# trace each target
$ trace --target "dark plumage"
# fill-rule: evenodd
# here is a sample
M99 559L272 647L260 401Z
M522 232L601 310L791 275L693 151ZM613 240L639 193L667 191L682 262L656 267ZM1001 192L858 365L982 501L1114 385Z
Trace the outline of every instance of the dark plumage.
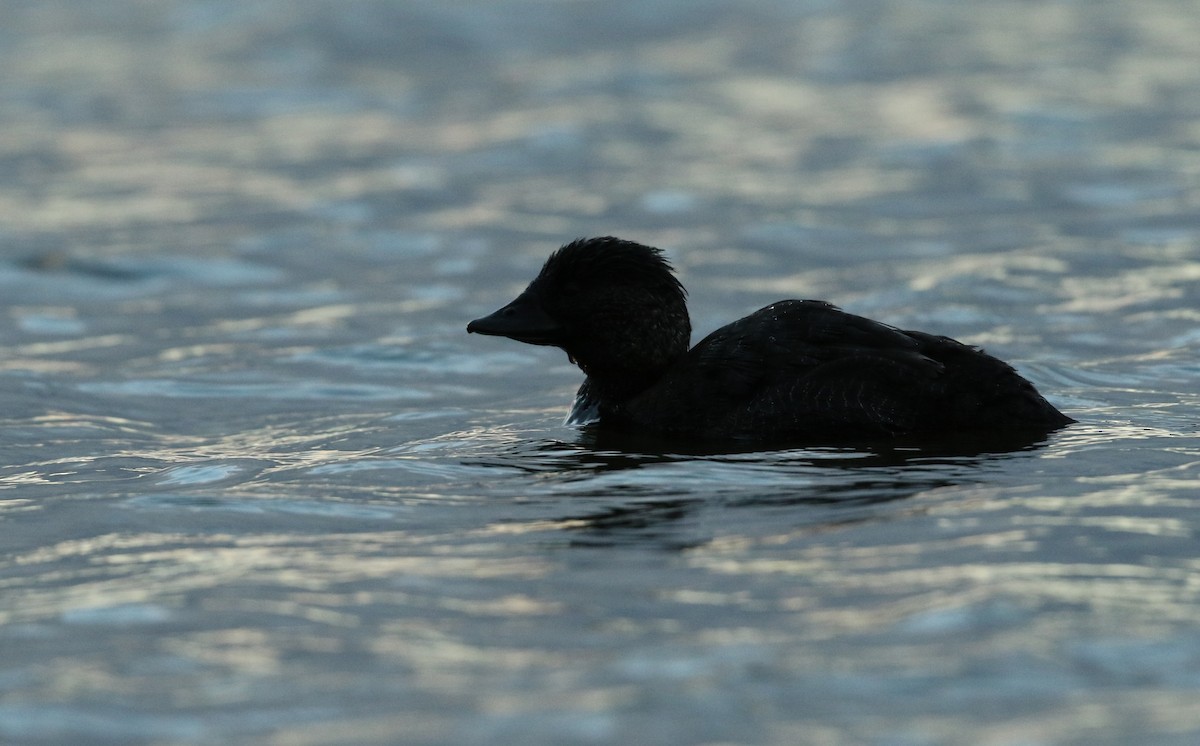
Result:
M709 439L802 439L812 441L891 438L908 435L943 436L960 432L1049 431L1074 421L1054 408L1009 365L979 350L946 337L901 330L841 310L823 301L782 300L717 330L689 350L690 328L685 292L660 250L611 237L576 240L554 252L524 292L508 305L467 325L468 332L508 337L523 342L561 347L587 376L578 393L569 421L631 431Z

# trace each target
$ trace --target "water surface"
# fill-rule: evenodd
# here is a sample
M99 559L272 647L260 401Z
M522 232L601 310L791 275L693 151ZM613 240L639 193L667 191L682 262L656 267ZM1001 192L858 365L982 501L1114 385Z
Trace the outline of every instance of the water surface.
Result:
M1197 208L1200 16L1190 2L665 2L132 2L8 4L0 51L8 82L0 99L0 651L0 740L7 743L544 744L1193 744L1200 735L1200 573L1196 497L1200 466L1200 213ZM696 336L782 297L822 298L889 323L955 336L1010 360L1078 424L1033 443L720 451L591 436L561 424L581 376L558 351L465 335L465 323L511 299L555 246L578 236L614 233L665 248L689 289Z

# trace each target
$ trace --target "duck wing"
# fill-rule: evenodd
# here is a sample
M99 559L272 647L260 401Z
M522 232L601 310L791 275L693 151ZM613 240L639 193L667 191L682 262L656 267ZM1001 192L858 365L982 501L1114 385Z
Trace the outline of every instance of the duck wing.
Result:
M723 436L760 437L785 435L830 437L871 435L888 436L911 432L953 429L970 420L989 401L1023 388L1048 407L1027 382L1005 363L948 338L908 332L853 314L821 301L791 300L775 303L717 330L702 340L651 389L629 404L630 418L648 423L676 422L678 430L704 437Z

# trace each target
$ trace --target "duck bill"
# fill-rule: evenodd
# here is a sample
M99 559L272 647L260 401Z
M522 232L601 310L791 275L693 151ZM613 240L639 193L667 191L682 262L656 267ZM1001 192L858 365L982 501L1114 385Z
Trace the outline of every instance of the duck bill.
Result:
M510 303L489 315L472 321L467 326L468 333L505 337L525 343L541 345L560 345L565 337L563 327L546 313L535 296L526 291Z

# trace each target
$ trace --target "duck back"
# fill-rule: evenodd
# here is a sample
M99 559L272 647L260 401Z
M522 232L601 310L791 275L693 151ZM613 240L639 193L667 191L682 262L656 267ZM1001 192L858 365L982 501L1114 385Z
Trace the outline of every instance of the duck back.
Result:
M790 300L777 302L713 332L689 351L653 387L622 403L588 402L587 382L581 390L575 411L596 410L601 421L618 422L637 429L707 438L832 438L1018 429L1053 429L1073 421L1055 409L1009 365L979 350L946 337L902 330L845 312L825 302Z

